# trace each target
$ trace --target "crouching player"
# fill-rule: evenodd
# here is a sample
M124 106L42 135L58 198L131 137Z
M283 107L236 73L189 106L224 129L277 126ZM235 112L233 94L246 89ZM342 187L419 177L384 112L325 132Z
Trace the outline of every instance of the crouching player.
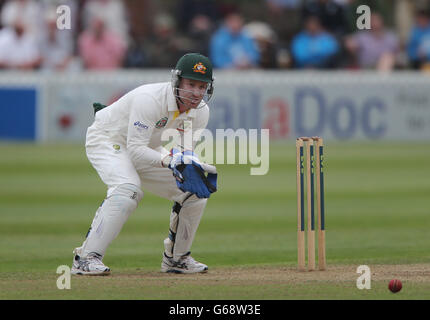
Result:
M196 53L188 53L178 60L176 67L172 72L172 81L168 82L143 85L131 91L114 103L96 112L94 123L87 129L86 144L86 153L89 160L107 187L107 196L97 211L82 246L74 249L72 274L87 275L105 275L110 273L110 269L102 261L108 247L117 236L130 215L137 207L144 194L142 190L147 190L159 196L172 200L174 204L170 216L170 224L168 236L164 241L164 250L161 267L161 272L188 273L206 272L209 267L191 258L190 249L208 198L216 189L217 176L215 167L200 162L197 156L190 150L173 150L169 152L162 147L162 135L165 130L172 129L183 132L185 128L184 122L191 123L193 131L206 128L209 116L209 109L206 103L214 91L211 61L206 57Z

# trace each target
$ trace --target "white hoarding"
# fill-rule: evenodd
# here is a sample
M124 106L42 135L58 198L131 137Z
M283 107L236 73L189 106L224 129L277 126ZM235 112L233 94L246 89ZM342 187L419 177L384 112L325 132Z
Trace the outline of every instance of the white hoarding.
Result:
M233 128L255 129L266 128L270 129L270 139L294 139L299 136L311 136L318 135L330 140L430 140L430 77L420 73L393 73L385 74L353 72L267 72L263 71L225 72L215 70L215 94L209 104L211 108L211 116L208 126L211 130ZM21 74L0 75L0 87L18 86L26 79L25 84L33 84L40 92L41 101L38 109L39 139L43 141L84 141L86 129L93 121L92 103L97 102L109 104L130 90L142 84L153 82L170 81L170 70L160 70L98 73L54 74L27 77Z

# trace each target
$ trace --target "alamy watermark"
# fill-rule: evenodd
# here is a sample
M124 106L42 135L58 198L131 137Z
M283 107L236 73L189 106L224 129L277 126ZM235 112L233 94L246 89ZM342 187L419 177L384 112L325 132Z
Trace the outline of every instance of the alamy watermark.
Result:
M371 273L370 268L366 265L360 265L357 269L357 273L361 275L357 278L356 284L357 288L361 290L366 289L368 290L371 289Z
M70 30L71 28L71 10L69 6L65 5L60 5L62 6L58 6L56 11L57 15L57 19L56 23L59 30Z
M371 28L371 10L369 6L365 5L361 5L357 7L356 13L360 15L356 21L356 25L359 30L370 30Z
M60 265L57 269L56 273L58 274L62 274L57 278L56 284L58 289L62 290L67 289L71 289L71 271L69 266L65 265Z

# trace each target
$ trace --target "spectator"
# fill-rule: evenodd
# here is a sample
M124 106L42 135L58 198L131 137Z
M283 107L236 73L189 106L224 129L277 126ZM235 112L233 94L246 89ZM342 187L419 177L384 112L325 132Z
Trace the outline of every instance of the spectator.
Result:
M171 15L163 13L156 15L154 23L153 32L146 42L145 49L148 56L150 66L157 68L166 68L175 65L176 61L185 53L186 49L190 45L187 39L179 37L175 30L175 23Z
M20 17L21 20L25 27L26 33L33 33L36 37L40 37L43 30L43 19L41 7L39 2L34 0L10 0L5 3L2 9L1 16L1 20L3 27L9 27L13 28L16 21L16 17Z
M301 27L301 20L302 0L265 0L265 7L267 14L266 20L277 35L280 46L286 46L290 43L293 36L299 32Z
M188 36L192 39L192 45L190 49L192 48L191 52L198 52L206 56L209 56L209 46L211 37L213 33L213 24L209 17L205 15L195 15L190 24L190 27L188 32Z
M317 16L325 29L333 34L339 38L343 36L347 33L348 27L348 23L346 18L346 14L343 6L337 3L332 0L311 0L306 3L303 8L303 18L305 21L307 17L312 16Z
M424 68L430 61L430 12L426 11L418 11L416 18L416 24L411 32L410 37L408 48L408 55L414 69Z
M337 61L337 54L339 51L339 46L335 38L329 33L324 30L318 18L318 17L309 16L305 23L305 30L294 37L292 44L292 54L297 68L331 68L335 66Z
M29 26L21 21L18 17L14 22L9 21L10 27L3 28L0 32L0 68L4 68L28 70L35 69L40 65L41 60L36 38L34 34L29 32L28 31Z
M46 70L63 70L67 68L73 57L73 47L72 38L64 35L65 30L59 30L57 27L57 15L52 9L47 11L46 18L47 32L43 36L40 45L41 49L42 61L41 69Z
M126 8L123 1L113 0L88 0L84 5L83 9L83 13L84 27L89 28L92 22L95 17L102 18L104 22L106 27L109 31L114 33L118 35L123 41L127 46L130 39L128 34L129 28L127 21L127 17Z
M259 66L263 68L275 68L278 66L277 61L277 39L275 34L271 27L266 23L254 21L245 25L244 29L254 40L257 44L260 53Z
M210 55L215 68L222 68L243 69L257 66L260 57L258 48L254 41L243 29L243 19L238 13L229 13L224 20L224 25L217 30L211 39L210 46Z
M175 10L176 14L176 21L178 21L178 26L181 31L185 32L190 29L194 19L198 16L205 16L212 22L218 20L221 8L219 3L215 0L176 0L176 6Z
M147 66L147 59L144 47L144 42L143 36L139 35L132 27L130 34L130 38L129 45L126 52L123 66L126 68L143 68Z
M79 37L78 43L80 56L82 58L85 68L90 69L113 69L121 67L126 48L124 43L121 38L112 32L106 29L104 20L98 17L95 17L90 26L90 30L85 30Z
M399 50L399 41L396 35L391 31L385 29L383 18L380 14L373 12L371 18L371 30L360 31L345 40L345 45L348 51L357 59L358 66L361 68L369 68L381 70L389 70L393 69L396 60L396 56Z

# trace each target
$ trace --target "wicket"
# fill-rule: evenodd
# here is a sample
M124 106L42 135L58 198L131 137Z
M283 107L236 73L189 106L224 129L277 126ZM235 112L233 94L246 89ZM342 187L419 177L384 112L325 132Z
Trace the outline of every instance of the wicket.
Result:
M304 189L304 182L305 178L304 171L304 146L306 149L306 173L307 219L308 269L310 271L315 270L315 223L314 184L315 166L316 168L317 200L318 220L318 262L319 270L326 270L325 243L325 234L324 187L323 164L323 139L319 137L301 137L296 139L297 169L297 201L298 233L297 237L298 245L298 271L305 271L305 215L304 200L305 196Z

